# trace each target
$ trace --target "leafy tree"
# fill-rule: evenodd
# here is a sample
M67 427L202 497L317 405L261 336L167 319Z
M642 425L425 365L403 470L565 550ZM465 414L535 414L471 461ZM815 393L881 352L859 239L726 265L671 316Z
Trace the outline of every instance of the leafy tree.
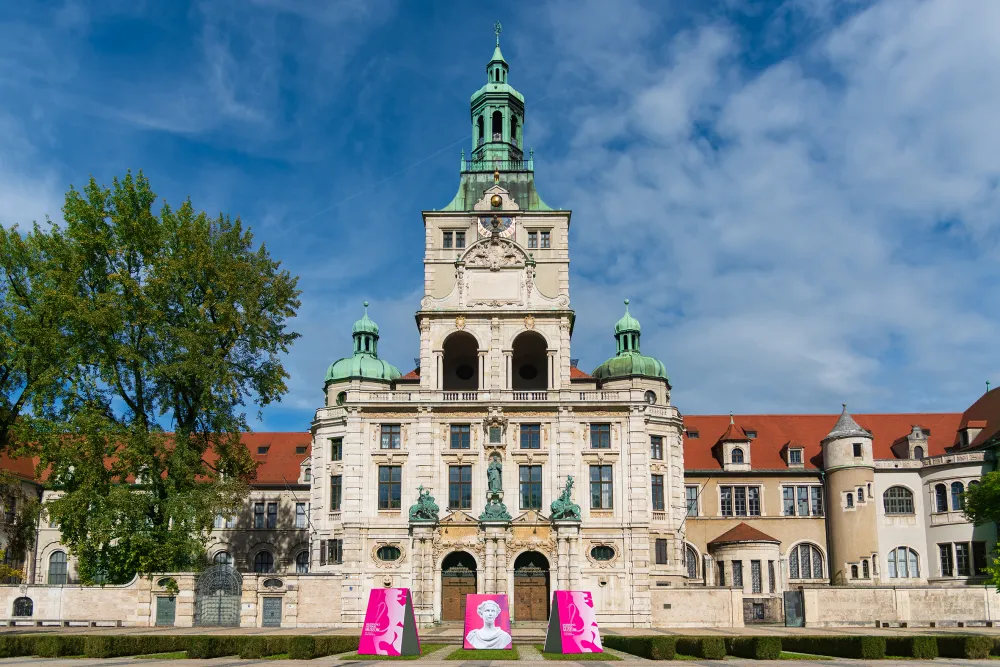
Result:
M156 196L140 171L103 188L92 179L82 193L70 188L63 209L66 228L54 230L63 333L82 361L64 398L75 406L70 417L36 426L32 433L41 462L61 496L46 505L46 511L59 525L63 541L77 557L83 582L125 583L136 574L197 568L203 561L205 541L215 515L234 513L245 499L256 465L238 436L249 427L244 412L248 402L261 408L283 396L287 374L279 359L299 335L287 330L286 323L299 306L297 284L237 220L196 212L188 200L176 211L164 204L158 215L152 210Z
M965 515L976 525L982 525L992 523L996 524L1000 523L1000 471L994 471L986 474L982 477L979 484L969 484L963 498ZM998 551L995 546L994 556L987 568L992 582L1000 592L1000 561L997 557Z
M34 544L40 505L38 496L34 489L26 486L17 476L7 470L0 470L0 500L4 509L0 518L0 531L4 535L5 546L0 552L0 583L14 579L21 580L25 573L17 566L23 563L29 549Z

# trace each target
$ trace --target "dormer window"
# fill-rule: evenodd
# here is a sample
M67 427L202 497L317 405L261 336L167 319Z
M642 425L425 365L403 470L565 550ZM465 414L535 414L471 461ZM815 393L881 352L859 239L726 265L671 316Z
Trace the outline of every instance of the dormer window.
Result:
M303 445L304 446L296 446L296 450L295 450L297 455L301 455L306 453L307 447Z
M913 449L913 459L919 460L924 458L924 451L923 447L919 446L915 446Z
M745 430L746 437L751 440L756 438L757 436L757 431L755 430Z
M803 465L803 458L802 449L788 449L788 465Z
M691 439L695 439L700 438L700 432L696 430L688 430L686 433L687 437Z
M736 464L744 464L744 454L742 448L734 448L731 454L731 463Z
M263 455L267 454L269 450L269 445L264 445L266 446L258 446L257 450L257 454L259 455Z
M305 468L304 471L304 481L307 482L311 482L311 468Z

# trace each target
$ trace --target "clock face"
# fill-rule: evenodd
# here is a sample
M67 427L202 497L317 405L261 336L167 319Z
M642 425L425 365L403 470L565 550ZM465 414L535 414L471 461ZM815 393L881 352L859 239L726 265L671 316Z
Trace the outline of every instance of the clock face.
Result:
M513 235L515 228L515 221L513 217L496 216L499 221L499 232L502 237L508 238ZM492 234L493 230L493 215L486 215L478 217L478 223L480 234L484 236L488 236Z

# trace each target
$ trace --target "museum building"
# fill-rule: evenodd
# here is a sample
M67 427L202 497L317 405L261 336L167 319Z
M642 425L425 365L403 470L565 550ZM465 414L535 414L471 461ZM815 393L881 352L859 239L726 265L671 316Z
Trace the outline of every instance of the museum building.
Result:
M510 84L498 40L483 86L470 99L473 142L468 160L463 153L458 193L445 208L424 211L424 294L414 315L420 336L418 367L406 374L378 355L381 331L366 309L351 331L350 353L330 365L310 433L247 433L246 443L261 465L244 513L218 518L209 543L209 562L278 584L271 597L294 590L274 577L296 578L300 593L321 580L329 624L360 626L372 587L409 587L419 624L462 620L467 593L507 593L514 621L544 621L554 589L591 590L601 624L612 626L740 625L746 622L777 622L815 604L839 609L855 599L878 607L881 591L909 588L923 596L898 615L934 614L936 596L981 586L996 540L994 525L974 527L962 514L962 493L994 466L993 447L1000 429L1000 394L991 390L964 413L861 415L769 415L684 416L673 404L665 365L641 346L642 328L626 301L604 363L585 373L570 354L575 317L570 298L570 212L546 206L535 186L533 156L524 152L525 99ZM75 570L56 528L42 520L36 546L24 561L33 586L71 586ZM51 498L23 462L3 461ZM838 621L813 613L818 625ZM877 597L857 598L857 588Z

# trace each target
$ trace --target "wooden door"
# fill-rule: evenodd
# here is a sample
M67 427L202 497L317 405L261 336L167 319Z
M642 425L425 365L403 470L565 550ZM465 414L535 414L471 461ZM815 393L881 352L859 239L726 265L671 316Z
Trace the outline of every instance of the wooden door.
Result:
M465 621L466 595L476 593L476 579L475 572L463 567L458 567L442 573L442 604L441 617L442 621Z
M514 618L519 621L546 621L548 617L548 594L547 573L534 573L528 574L515 571L514 588Z

